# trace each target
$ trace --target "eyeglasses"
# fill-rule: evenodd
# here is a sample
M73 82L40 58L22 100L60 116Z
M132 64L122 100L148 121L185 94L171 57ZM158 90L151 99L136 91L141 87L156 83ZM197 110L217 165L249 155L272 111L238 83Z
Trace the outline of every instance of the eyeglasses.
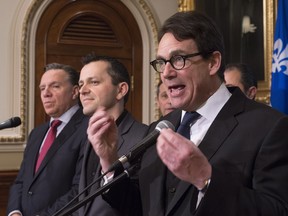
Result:
M150 62L150 63L157 72L161 73L164 71L166 63L169 62L172 66L174 69L179 70L183 69L185 66L185 62L187 58L195 57L196 56L204 54L200 52L197 52L199 53L195 53L186 55L178 55L172 56L169 60L161 59L157 59L153 61Z

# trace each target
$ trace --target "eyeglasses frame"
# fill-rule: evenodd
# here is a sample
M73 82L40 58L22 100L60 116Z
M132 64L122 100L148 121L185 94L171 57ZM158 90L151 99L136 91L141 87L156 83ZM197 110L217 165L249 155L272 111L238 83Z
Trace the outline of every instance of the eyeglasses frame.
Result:
M203 55L204 53L202 52L196 52L198 53L194 53L185 55L176 55L172 56L169 60L161 59L156 59L150 62L150 64L154 69L155 71L159 73L163 73L163 71L160 71L156 70L156 62L160 60L164 62L166 66L167 62L169 62L170 63L172 67L176 70L180 70L184 68L186 64L186 59L201 55ZM175 68L174 64L171 62L172 58L176 58L174 57L180 57L182 58L184 62L183 67L179 68ZM213 52L211 51L206 53L205 54L209 54Z

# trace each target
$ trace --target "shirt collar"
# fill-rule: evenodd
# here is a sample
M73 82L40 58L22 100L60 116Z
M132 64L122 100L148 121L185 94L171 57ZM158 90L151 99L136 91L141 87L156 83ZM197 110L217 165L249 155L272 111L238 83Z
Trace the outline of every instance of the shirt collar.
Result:
M116 123L117 127L118 127L128 112L125 108L124 110L118 118L117 117Z
M215 93L212 95L210 97L205 103L206 104L202 105L199 109L195 110L203 117L210 121L213 121L216 117L222 108L229 99L232 94L231 94L227 88L224 83L222 83ZM182 119L184 115L185 115L186 111L182 111Z
M62 123L67 124L70 120L72 117L77 111L77 110L81 107L77 104L73 106L58 118L56 118L62 121ZM55 118L53 118L50 119L50 125L51 123L54 119Z

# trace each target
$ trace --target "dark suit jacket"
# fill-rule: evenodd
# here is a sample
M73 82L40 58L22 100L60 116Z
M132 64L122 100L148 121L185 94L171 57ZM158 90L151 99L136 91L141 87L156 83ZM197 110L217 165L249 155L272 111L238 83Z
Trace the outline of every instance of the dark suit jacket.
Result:
M144 124L137 122L129 112L125 115L118 127L118 155L121 156L129 152L127 151L133 147L136 144L144 137L147 132L148 126ZM103 200L101 196L98 196L92 201L87 204L83 207L79 209L79 215L84 216L96 216L94 215L101 216L113 216L120 215L119 212L112 208ZM88 141L87 146L85 151L80 183L79 186L79 193L87 186L86 181L87 175L89 175L87 168L88 161L88 157L91 151L95 154L91 144ZM95 167L94 173L96 173L94 179L96 179L100 174L99 158L95 155L96 160L94 161ZM95 191L99 187L99 183L92 187L91 192Z
M38 152L41 144L49 127L49 123L48 122L32 130L29 136L20 170L16 179L10 190L7 212L9 213L14 210L20 210L24 216L32 216L37 214L44 215L51 215L63 206L74 196L78 193L78 187L83 157L84 146L86 139L86 132L88 120L83 114L80 108L72 117L68 123L57 137L47 153L36 174L34 174L35 164L36 164Z
M168 206L164 206L165 194L165 180L167 169L157 155L155 145L150 148L143 157L139 180L141 197L128 192L126 198L121 204L117 204L117 194L123 194L130 189L117 186L106 195L112 205L117 206L123 211L129 209L129 202L138 200L138 212L130 212L130 215L141 215L139 211L142 203L143 215L158 216L167 215L184 216L188 215L207 216L213 215L220 216L249 216L264 215L269 216L288 215L288 118L284 115L267 106L248 99L236 88L231 97L219 113L207 132L199 147L208 159L212 166L212 176L210 185L196 212L191 206L193 193L198 192L193 185L180 180L173 198ZM177 110L164 117L178 127L180 121L181 111ZM152 131L156 124L152 124L150 128Z

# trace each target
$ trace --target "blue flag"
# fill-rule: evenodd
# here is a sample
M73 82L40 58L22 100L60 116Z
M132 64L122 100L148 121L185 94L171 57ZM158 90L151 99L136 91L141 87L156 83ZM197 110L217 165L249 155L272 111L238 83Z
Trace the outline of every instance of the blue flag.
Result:
M288 0L278 0L278 7L275 31L274 36L274 47L272 59L272 70L271 91L271 103L272 107L284 113L288 114Z

